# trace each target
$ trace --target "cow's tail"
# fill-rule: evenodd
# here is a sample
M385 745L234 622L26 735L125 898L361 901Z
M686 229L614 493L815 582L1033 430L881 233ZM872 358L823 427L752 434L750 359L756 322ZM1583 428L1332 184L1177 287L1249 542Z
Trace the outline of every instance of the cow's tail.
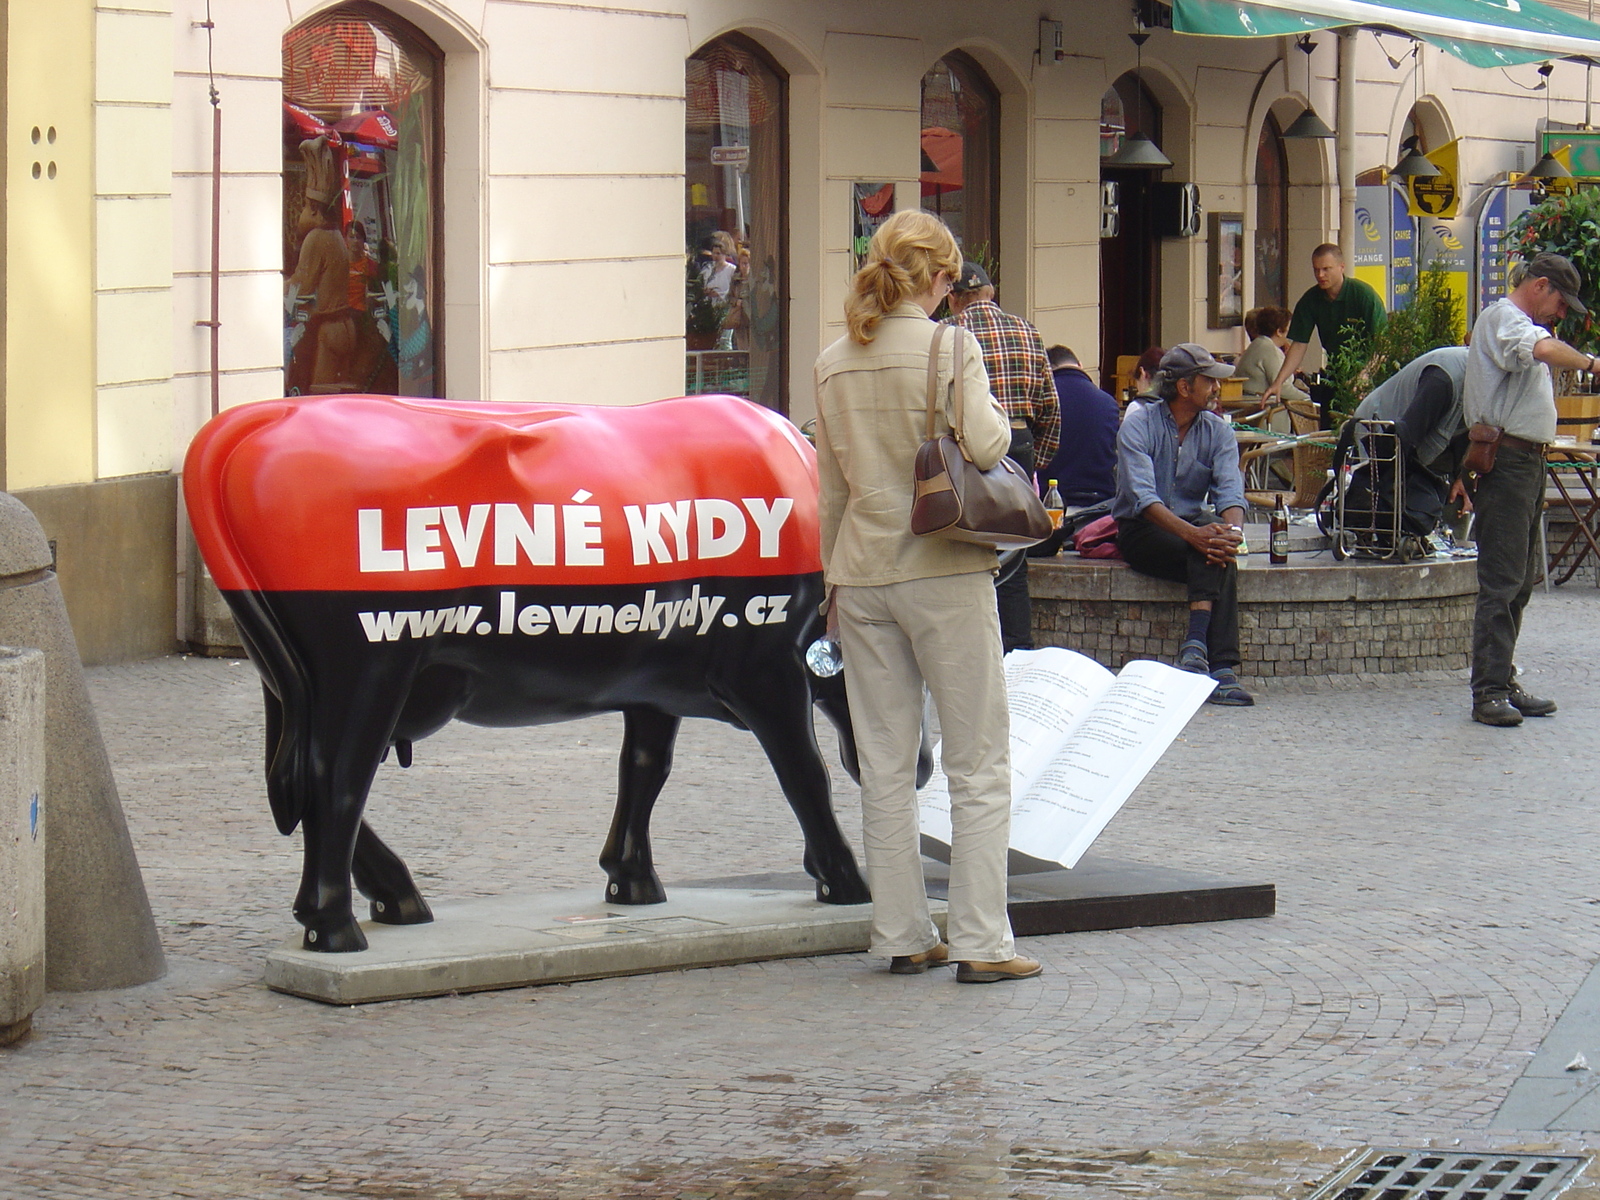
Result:
M236 592L227 596L246 651L262 676L267 699L265 786L276 826L285 836L294 831L302 817L309 778L310 684L300 656L282 636L282 626L258 592Z
M269 800L277 828L285 835L293 831L302 817L309 774L310 681L303 660L285 636L283 624L257 586L250 565L233 536L226 509L223 484L228 459L245 439L289 414L285 403L267 401L232 408L209 422L198 432L186 455L183 490L192 529L203 558L215 577L233 614L243 646L261 674L269 699L266 780Z

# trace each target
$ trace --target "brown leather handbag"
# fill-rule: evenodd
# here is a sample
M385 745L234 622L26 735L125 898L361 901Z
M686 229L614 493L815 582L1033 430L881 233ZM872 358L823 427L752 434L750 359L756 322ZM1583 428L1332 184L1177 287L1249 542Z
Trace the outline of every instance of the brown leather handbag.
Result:
M1023 549L1049 537L1054 527L1032 482L1020 467L1005 455L989 470L980 470L966 455L964 415L964 338L957 331L954 352L952 433L937 434L937 367L940 342L949 326L936 325L930 348L927 381L927 418L925 438L915 457L911 532L985 546L998 550Z

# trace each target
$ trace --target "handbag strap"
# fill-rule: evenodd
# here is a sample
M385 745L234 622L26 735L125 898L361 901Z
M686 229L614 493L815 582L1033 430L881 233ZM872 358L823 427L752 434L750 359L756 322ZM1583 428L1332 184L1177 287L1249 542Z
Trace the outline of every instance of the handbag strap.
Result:
M953 363L953 381L954 399L952 419L952 431L958 443L962 445L964 455L964 341L958 327L954 333ZM934 329L930 346L927 382L927 405L925 438L930 440L936 436L937 375L938 357L941 340L949 326L939 322Z
M930 346L927 371L925 440L932 440L936 435L935 418L937 395L937 368L940 343L947 327L940 323L935 323Z

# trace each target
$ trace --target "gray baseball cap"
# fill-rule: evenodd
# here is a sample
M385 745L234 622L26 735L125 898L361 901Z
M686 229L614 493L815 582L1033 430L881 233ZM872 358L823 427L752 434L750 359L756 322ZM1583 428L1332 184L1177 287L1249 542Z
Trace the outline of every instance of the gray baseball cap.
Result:
M1578 295L1582 283L1579 271L1565 256L1551 252L1544 252L1535 256L1527 265L1525 279L1546 278L1565 300L1570 311L1582 315L1588 311Z
M1206 347L1193 343L1179 343L1167 350L1160 361L1158 370L1169 379L1176 380L1200 374L1219 379L1232 377L1236 370L1232 365L1218 361Z

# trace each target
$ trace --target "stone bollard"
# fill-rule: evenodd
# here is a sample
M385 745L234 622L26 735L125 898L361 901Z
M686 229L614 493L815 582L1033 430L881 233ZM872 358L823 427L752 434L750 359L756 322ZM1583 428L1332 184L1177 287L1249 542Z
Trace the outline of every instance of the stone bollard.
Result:
M165 972L164 957L84 677L78 650L54 571L48 542L35 516L14 496L0 492L0 645L35 647L43 652L45 671L45 795L52 823L45 864L46 986L53 991L82 991L131 986L160 978Z
M45 661L38 650L0 647L0 1047L14 1042L30 1031L32 1014L43 1000L46 984L45 881L45 820L41 794L45 777Z

